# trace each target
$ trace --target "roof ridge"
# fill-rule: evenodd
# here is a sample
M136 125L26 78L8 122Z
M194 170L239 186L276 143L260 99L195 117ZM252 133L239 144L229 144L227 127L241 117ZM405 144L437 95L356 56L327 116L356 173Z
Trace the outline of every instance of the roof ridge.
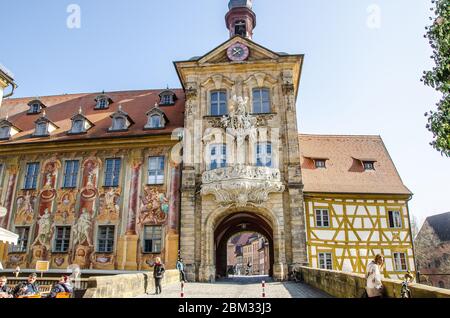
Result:
M357 134L353 135L349 134L309 134L299 133L299 137L368 137L373 138L382 139L381 135L363 135Z
M97 91L93 92L68 93L50 95L38 96L38 98L42 98L61 97L67 96L86 95L98 94L125 93L141 92L158 91L167 91L168 89L166 88L154 88L150 89L145 89L125 90L109 91L101 92ZM14 101L24 99L29 99L33 98L36 99L36 96L23 96L25 97L7 98L3 101ZM170 91L171 90L183 90L181 87L179 88L169 88Z

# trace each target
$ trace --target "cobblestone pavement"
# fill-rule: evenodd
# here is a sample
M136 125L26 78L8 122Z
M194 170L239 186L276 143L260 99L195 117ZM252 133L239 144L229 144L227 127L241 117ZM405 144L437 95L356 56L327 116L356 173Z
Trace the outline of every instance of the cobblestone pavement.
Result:
M219 281L213 284L203 283L186 283L184 288L185 294L185 298L262 298L262 280L266 281L266 298L328 298L330 296L323 292L307 285L293 282L275 282L267 277L256 276L258 277L235 277ZM144 295L138 298L180 298L180 284L173 284L162 288L164 292L160 295L154 295L154 291L151 291L149 295Z

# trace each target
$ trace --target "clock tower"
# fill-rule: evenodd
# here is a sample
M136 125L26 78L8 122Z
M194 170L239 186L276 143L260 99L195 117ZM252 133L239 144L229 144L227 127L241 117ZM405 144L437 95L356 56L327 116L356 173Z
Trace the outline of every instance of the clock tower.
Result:
M225 17L226 21L226 25L230 32L230 37L237 35L247 38L252 39L253 34L253 30L256 26L256 16L252 9L253 3L252 5L253 0L229 0L229 11Z

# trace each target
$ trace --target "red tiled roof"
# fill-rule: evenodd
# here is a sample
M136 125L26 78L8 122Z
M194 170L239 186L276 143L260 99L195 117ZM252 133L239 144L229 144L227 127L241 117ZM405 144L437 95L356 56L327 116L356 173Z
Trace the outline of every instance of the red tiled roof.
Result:
M19 134L15 135L8 141L0 141L0 145L7 145L25 143L35 143L53 141L81 140L94 138L127 137L145 135L157 135L171 133L174 129L184 127L185 96L183 90L179 89L171 90L178 96L174 106L160 106L161 110L166 114L168 121L164 129L156 130L144 130L147 120L146 114L155 104L160 102L159 94L167 89L149 90L131 91L111 92L105 93L113 100L108 109L100 110L93 110L96 104L95 99L101 93L94 93L76 94L39 97L40 101L46 105L45 111L48 119L60 128L51 133L50 137L36 138L30 138L35 128L35 122L42 114L27 115L29 108L28 103L36 97L5 99L0 110L0 119L9 116L8 120L15 126L22 130ZM126 132L108 132L112 122L110 115L118 110L120 104L122 108L135 122ZM66 135L71 127L71 117L78 112L81 105L83 115L95 125L86 134L74 135Z
M307 135L301 134L299 138L302 172L305 192L381 194L411 194L410 190L404 185L380 136L350 136L328 135ZM375 171L364 171L361 161L368 157L371 161L375 161ZM325 169L315 168L313 159L322 159L327 158Z

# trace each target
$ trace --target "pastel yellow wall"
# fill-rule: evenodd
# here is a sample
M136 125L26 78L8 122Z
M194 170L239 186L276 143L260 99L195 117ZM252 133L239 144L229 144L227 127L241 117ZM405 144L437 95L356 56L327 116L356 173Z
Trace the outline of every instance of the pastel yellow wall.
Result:
M379 253L385 256L385 263L384 274L386 278L403 278L405 272L397 270L394 265L393 256L395 252L405 253L408 270L415 271L413 248L410 232L408 209L406 200L393 197L383 197L357 196L349 197L334 195L305 195L305 210L307 230L308 254L310 265L315 268L319 267L318 253L332 253L333 270L360 273L365 273L368 263ZM315 209L328 209L330 218L330 226L325 228L317 227L315 216ZM401 211L402 221L402 228L389 228L388 213L391 209Z

